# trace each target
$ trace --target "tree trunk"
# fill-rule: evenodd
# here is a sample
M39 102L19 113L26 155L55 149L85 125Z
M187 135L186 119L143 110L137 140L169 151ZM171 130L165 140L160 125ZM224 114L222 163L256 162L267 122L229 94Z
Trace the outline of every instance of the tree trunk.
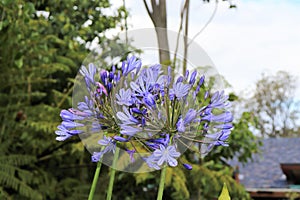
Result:
M160 63L164 63L165 62L170 61L170 57L169 46L168 39L167 30L163 28L155 27L157 38L159 49L159 55Z
M155 27L158 44L159 50L159 55L160 63L164 63L170 61L170 56L168 39L167 30L167 15L166 4L166 0L161 0L157 1L155 0L151 0L152 11L150 11L149 7L146 1L147 0L143 0L148 13Z

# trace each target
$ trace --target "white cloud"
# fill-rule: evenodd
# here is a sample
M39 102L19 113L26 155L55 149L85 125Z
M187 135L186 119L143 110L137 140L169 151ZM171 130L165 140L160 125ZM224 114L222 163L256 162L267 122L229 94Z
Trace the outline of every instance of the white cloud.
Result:
M228 9L228 3L220 1L216 15L210 25L197 37L196 42L204 48L215 64L220 73L226 77L233 86L236 91L241 91L255 84L253 83L260 78L263 72L267 72L274 73L279 70L287 70L300 78L300 28L299 24L300 18L300 4L295 1L263 0L241 0L236 2L238 9ZM214 7L214 3L204 4L200 1L191 1L190 18L190 37L197 33L203 26L209 18L213 11ZM153 27L152 23L146 12L142 1L129 0L125 2L131 13L131 17L128 21L131 29L146 28ZM169 29L177 31L178 29L181 1L167 1ZM298 90L298 95L300 98L300 90Z
M297 9L300 5L288 4L287 1L276 2L272 1L241 1L237 3L238 5L238 10L223 10L219 11L213 22L197 40L203 46L214 61L219 70L233 85L238 90L243 90L249 85L253 84L255 80L259 79L262 72L266 71L270 72L274 72L278 70L286 70L300 77L300 61L298 53L300 50L300 28L297 24L300 18L300 14Z

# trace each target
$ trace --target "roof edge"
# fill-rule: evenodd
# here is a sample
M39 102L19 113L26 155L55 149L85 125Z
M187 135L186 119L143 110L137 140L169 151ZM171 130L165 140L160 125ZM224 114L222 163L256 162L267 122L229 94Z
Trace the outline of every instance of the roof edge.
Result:
M246 191L251 192L296 192L300 193L300 189L286 188L246 188Z

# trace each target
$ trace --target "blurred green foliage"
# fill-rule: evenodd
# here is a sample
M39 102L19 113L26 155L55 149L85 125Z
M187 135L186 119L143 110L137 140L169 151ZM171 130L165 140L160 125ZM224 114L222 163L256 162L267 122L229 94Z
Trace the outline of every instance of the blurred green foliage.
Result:
M63 143L56 142L54 132L60 121L59 113L61 109L71 107L72 82L83 60L91 51L87 49L97 37L101 45L109 45L104 34L106 30L121 26L121 21L127 13L123 7L108 14L104 11L111 8L108 0L85 0L77 1L73 0L31 1L20 0L16 1L6 0L0 0L0 66L1 70L0 81L0 199L86 199L89 190L91 178L94 170L94 164L90 162L90 156L85 150L78 137Z
M297 86L297 76L288 72L284 71L279 71L275 74L262 74L262 77L256 82L255 87L252 91L252 95L244 98L243 101L245 104L245 110L249 110L253 112L257 119L257 130L259 130L259 135L266 138L271 137L295 137L299 136L299 131L297 130L299 127L300 111L299 107L300 103L296 96Z

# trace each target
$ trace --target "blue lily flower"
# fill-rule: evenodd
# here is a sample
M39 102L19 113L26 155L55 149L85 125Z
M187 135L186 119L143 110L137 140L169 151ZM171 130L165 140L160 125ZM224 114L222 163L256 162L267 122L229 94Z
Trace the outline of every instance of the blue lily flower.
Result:
M118 94L116 94L116 98L117 100L116 102L120 105L124 105L128 106L132 105L133 101L132 94L131 90L129 89L126 90L122 88L122 90L121 88Z
M83 133L83 131L81 130L70 130L64 126L63 125L59 125L57 128L60 130L55 131L56 135L58 135L58 137L56 137L56 140L61 141L63 141L75 135Z
M94 76L95 76L97 70L95 66L93 65L95 64L89 64L89 70L84 66L83 65L79 71L83 76L84 76L87 87L87 88L91 88L91 84L95 84Z
M164 145L160 145L160 149L156 149L153 153L154 158L158 159L157 160L157 165L161 166L164 163L166 163L171 166L177 166L178 163L176 159L174 158L178 158L180 155L180 153L176 151L176 150L175 146L171 145L166 147Z

